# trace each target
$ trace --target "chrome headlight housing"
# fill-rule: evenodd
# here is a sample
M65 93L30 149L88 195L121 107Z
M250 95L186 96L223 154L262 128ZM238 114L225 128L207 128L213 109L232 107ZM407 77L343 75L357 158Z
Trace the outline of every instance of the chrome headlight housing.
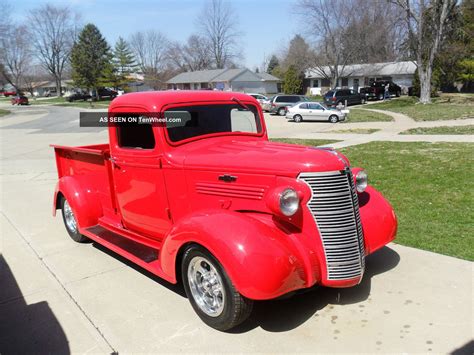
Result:
M280 199L279 202L281 213L286 216L289 217L293 215L298 211L300 202L299 197L297 193L294 189L290 188L286 188L280 195Z
M361 170L356 173L355 181L356 179L356 188L359 193L360 193L364 192L368 185L368 176L365 170Z

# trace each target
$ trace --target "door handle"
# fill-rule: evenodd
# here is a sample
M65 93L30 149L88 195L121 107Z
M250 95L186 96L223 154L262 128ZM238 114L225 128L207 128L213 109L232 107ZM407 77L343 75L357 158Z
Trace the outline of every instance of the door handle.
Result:
M118 165L115 159L111 157L110 159L109 159L112 164L114 169L121 169L120 165Z

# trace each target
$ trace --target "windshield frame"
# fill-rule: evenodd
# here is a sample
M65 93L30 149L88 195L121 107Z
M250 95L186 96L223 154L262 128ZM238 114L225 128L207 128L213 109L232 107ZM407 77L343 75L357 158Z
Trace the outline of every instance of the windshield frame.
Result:
M216 137L235 136L266 137L266 128L265 121L261 112L261 107L255 105L253 101L247 100L239 100L248 107L252 106L255 110L257 114L261 130L259 133L243 132L222 132L206 134L188 138L175 142L169 137L168 130L165 123L162 127L166 141L169 146L179 146L191 142L204 139ZM196 106L205 106L228 105L238 106L239 104L232 100L214 101L181 102L168 104L163 106L161 112L164 117L166 111L181 107Z

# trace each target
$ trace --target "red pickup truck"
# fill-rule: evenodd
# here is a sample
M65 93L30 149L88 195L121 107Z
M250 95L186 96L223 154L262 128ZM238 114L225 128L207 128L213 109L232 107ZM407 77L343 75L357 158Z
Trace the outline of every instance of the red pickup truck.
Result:
M74 241L81 242L92 239L171 283L182 283L193 308L205 323L219 330L227 330L244 321L250 314L254 300L267 300L317 285L332 287L351 287L361 282L365 266L365 257L393 240L397 229L397 221L393 209L380 193L367 184L367 175L363 169L351 167L347 158L335 150L269 142L261 108L258 102L249 95L229 92L199 91L128 93L115 99L109 108L109 143L76 147L54 146L59 180L54 194L53 211L61 209L67 231ZM160 117L161 122L142 119L152 116ZM120 116L126 113L133 124Z

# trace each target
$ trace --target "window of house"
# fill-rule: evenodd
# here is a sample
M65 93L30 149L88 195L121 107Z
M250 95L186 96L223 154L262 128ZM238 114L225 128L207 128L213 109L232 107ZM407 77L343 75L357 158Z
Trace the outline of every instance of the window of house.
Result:
M322 79L322 81L321 86L324 87L328 87L332 86L330 84L330 80L326 78Z
M316 88L319 87L319 80L317 79L313 79L312 82L312 87Z
M196 90L200 89L199 88L199 84L198 83L194 83L193 85L193 89Z
M117 128L118 145L123 148L148 149L153 149L155 146L155 140L152 125L149 123L128 123L120 124Z
M348 86L348 78L346 77L344 78L342 78L341 82L341 86Z

